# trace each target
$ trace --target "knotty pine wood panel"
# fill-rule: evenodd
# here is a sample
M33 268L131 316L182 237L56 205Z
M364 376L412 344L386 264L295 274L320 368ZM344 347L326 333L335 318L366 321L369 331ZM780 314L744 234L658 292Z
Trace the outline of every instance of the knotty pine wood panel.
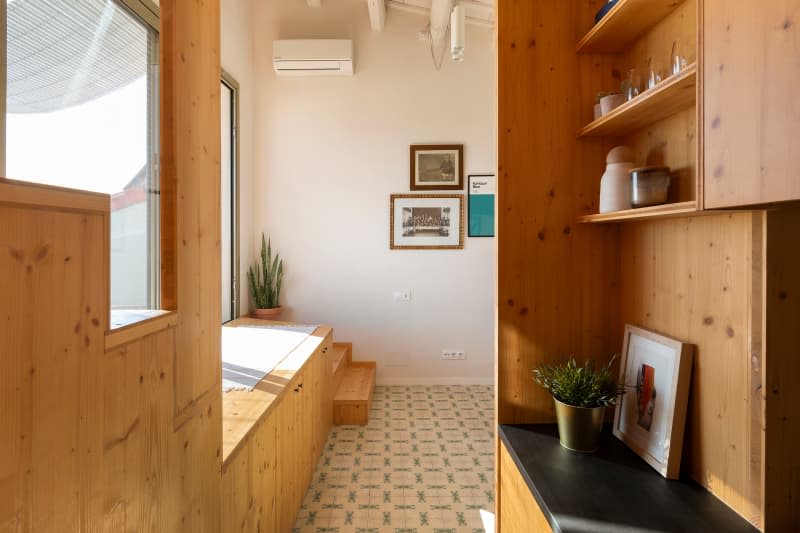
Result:
M612 226L575 225L576 214L597 212L600 178L604 170L606 153L614 145L602 140L578 140L575 133L589 119L597 90L612 84L613 56L578 56L573 49L582 35L582 21L589 20L600 5L596 2L532 2L528 0L499 0L497 6L498 62L498 156L499 164L498 227L498 357L497 372L498 422L503 423L553 421L554 411L552 397L533 382L531 371L538 363L574 354L579 360L591 357L605 362L613 353L611 336L618 322L618 229Z
M93 503L90 492L97 484L90 471L99 460L102 449L98 407L102 406L96 386L107 317L107 216L95 211L62 210L62 204L82 205L82 192L49 190L38 205L14 206L14 197L0 196L0 292L2 296L0 330L0 445L3 451L0 461L0 531L78 531L86 527L86 511ZM15 184L17 192L28 186ZM0 193L6 191L0 183Z
M498 502L498 511L497 524L499 533L547 533L552 532L552 528L538 505L515 463L506 448L504 443L500 442L499 447L499 466L498 475L502 497Z
M623 226L621 241L621 282L622 322L638 325L691 343L696 346L684 446L684 471L757 526L761 523L760 465L761 449L760 434L751 430L753 406L760 403L757 388L751 386L751 359L758 350L751 340L760 327L753 323L752 307L753 286L761 277L753 271L760 261L759 215L743 213L642 222Z
M276 531L276 420L277 416L268 416L264 421L248 439L246 445L229 464L223 467L222 504L222 531L231 532L237 531L270 533Z
M178 310L179 327L177 333L178 355L175 372L176 384L174 403L176 416L188 409L192 414L204 408L196 403L221 387L220 351L221 297L217 289L221 275L219 246L220 236L220 69L219 0L171 1L161 3L162 118L161 122L162 162L162 193L165 189L168 197L163 206L162 232L165 243L162 278L165 305Z
M303 460L301 451L303 447L300 409L302 404L302 400L299 393L294 391L295 386L304 378L301 372L297 378L290 383L291 390L287 390L274 412L279 438L276 445L276 495L277 509L276 518L277 530L281 532L291 531L298 511L302 503L302 480Z
M797 94L800 83L800 63L797 59L800 42L800 2L796 0L771 0L767 2L753 2L745 0L704 0L704 91L705 208L714 208L749 205L800 199L800 152L797 148L797 133L800 129L800 111Z
M103 500L102 531L182 531L180 516L181 510L176 484L181 475L176 460L183 447L172 430L173 360L175 356L175 329L171 328L108 351L104 359L104 432L102 474Z
M800 254L797 237L800 226L800 209L794 208L768 212L766 238L766 289L765 293L766 329L763 396L765 397L764 432L764 525L766 531L800 531L800 409L797 397L797 387L800 382L800 275Z

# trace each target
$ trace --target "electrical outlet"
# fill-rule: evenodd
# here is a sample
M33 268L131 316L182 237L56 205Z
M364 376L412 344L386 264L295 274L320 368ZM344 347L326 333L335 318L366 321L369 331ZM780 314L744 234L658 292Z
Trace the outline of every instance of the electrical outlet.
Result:
M402 291L395 291L393 294L393 298L395 302L410 302L412 298L412 294L410 290L404 290Z
M447 360L465 360L466 356L465 351L461 350L442 350L442 359Z

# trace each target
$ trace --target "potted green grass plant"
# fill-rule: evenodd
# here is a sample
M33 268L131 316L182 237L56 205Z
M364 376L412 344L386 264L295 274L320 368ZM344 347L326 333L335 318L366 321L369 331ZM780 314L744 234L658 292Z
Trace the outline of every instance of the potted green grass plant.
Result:
M248 279L251 297L255 308L251 315L255 318L277 320L280 316L282 309L279 303L284 272L283 267L283 261L276 252L274 259L272 255L271 242L267 242L263 232L260 259L256 259L255 265L251 266L248 271Z
M562 364L550 366L543 363L533 370L535 381L552 394L554 400L561 446L580 453L592 453L598 449L604 414L607 407L615 404L617 400L625 391L625 386L618 385L610 370L616 357L615 355L608 364L597 369L593 361L588 361L582 366L578 366L574 357Z

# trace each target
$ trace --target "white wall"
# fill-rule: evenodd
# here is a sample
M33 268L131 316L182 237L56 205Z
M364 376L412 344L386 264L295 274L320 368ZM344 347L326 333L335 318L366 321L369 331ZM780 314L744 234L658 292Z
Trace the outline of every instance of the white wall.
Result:
M254 135L253 130L255 101L254 66L254 46L252 17L253 11L253 0L221 0L220 10L221 20L221 66L240 84L239 97L239 140L240 144L239 169L239 187L240 271L240 310L243 315L248 312L249 300L246 284L247 265L253 255L252 243L253 239L253 146Z
M409 192L409 145L416 143L464 143L466 173L492 172L495 167L494 49L492 29L468 26L466 62L456 65L447 58L441 72L435 72L427 45L416 38L426 21L418 15L390 10L384 33L370 31L366 3L362 0L324 0L322 9L310 9L300 0L279 0L254 3L256 118L254 125L253 243L265 230L285 260L286 274L282 303L289 308L288 318L298 322L331 324L337 340L353 341L355 358L377 360L380 383L491 383L493 379L494 327L494 239L466 237L464 251L389 251L389 195ZM355 76L342 78L276 78L270 65L273 38L353 38L356 51ZM441 349L465 349L467 361L442 361ZM407 289L414 293L411 303L393 303L392 292Z

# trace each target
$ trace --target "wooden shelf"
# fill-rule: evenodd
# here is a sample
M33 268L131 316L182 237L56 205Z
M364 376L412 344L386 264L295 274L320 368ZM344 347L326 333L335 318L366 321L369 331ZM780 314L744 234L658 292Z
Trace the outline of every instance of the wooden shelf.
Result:
M696 103L697 64L693 63L680 73L664 80L656 86L587 125L578 132L578 137L621 136L635 131L690 107Z
M616 6L609 11L581 40L576 47L577 53L618 53L622 52L634 41L663 19L683 3L683 0L619 0Z
M663 218L694 215L703 213L703 211L698 211L697 201L689 201L685 202L681 202L614 212L589 215L582 216L578 218L578 223L606 223L621 222L633 220Z

